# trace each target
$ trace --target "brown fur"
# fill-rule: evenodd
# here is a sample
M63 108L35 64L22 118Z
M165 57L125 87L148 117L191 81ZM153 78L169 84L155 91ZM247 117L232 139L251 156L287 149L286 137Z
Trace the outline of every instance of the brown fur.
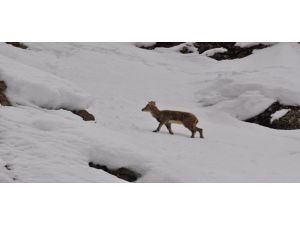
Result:
M151 101L141 110L145 112L150 112L155 119L159 122L159 126L152 132L159 132L162 126L165 125L167 128L170 134L172 135L174 134L171 128L171 124L173 123L182 124L188 129L192 132L192 134L191 138L194 138L195 133L199 131L200 137L201 138L203 138L203 128L199 128L195 125L199 122L198 121L197 117L191 113L187 112L174 111L168 110L159 110L156 105L155 101Z

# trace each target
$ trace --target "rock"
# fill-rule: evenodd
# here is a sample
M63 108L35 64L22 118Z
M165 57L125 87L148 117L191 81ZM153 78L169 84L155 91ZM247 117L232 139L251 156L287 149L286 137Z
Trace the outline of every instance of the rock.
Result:
M85 110L74 110L71 112L79 116L85 121L94 121L95 119L95 117L87 111Z
M23 49L27 49L29 47L24 44L25 43L19 42L5 42L5 43L13 46L19 48Z
M116 176L121 179L131 182L133 182L137 180L140 176L141 175L137 173L128 168L124 167L122 167L114 171L112 171L112 174Z
M94 162L89 162L89 166L93 168L100 169L106 172L109 172L109 170L107 166L93 163Z
M5 93L4 93L7 87L5 82L4 81L0 81L0 104L3 106L11 106L11 104L7 97L6 97Z
M2 92L6 90L7 88L6 83L4 81L0 81L0 92Z
M249 47L243 47L235 46L236 42L194 42L193 44L195 48L197 48L199 54L201 54L206 51L211 49L218 48L223 48L227 49L227 51L222 53L216 53L210 57L214 59L219 60L233 59L242 58L252 54L253 50L258 49L262 49L268 47L269 47L269 45L261 44L257 44L253 46ZM185 42L156 42L154 45L150 46L143 46L140 48L146 49L150 49L150 50L154 49L158 47L163 47L168 48L176 46ZM188 47L184 47L179 51L183 54L186 54L193 53L193 51L190 51Z
M11 106L10 102L9 101L6 96L2 93L0 93L0 104L3 106Z
M195 42L194 45L198 50L199 54L201 54L206 51L211 49L218 48L226 48L227 50L230 49L234 48L235 44L235 42Z
M227 52L219 53L214 54L214 55L210 57L218 60L232 59L243 58L252 54L253 50L258 49L262 49L268 47L269 47L269 45L259 44L249 47L246 47L242 48L238 46L233 45L231 48L227 48L228 51Z
M254 123L271 128L276 129L287 130L300 129L300 106L284 105L278 102L275 102L270 106L263 112L258 115L253 117L246 120L244 121ZM289 111L283 116L271 122L271 116L276 112L283 109L289 109Z
M222 53L217 53L209 57L219 60L233 59L246 57L252 53L254 49L262 49L267 47L270 45L259 44L249 47L242 47L244 48L235 45L235 42L198 42L194 43L194 45L198 50L199 54L201 54L206 51L211 49L218 48L223 48L227 49L227 51Z
M89 166L93 168L100 169L104 171L121 179L125 180L129 182L134 182L139 178L142 176L138 173L128 168L124 167L123 167L116 169L110 169L105 165L96 164L92 162L89 162Z
M189 54L194 52L192 51L186 46L185 46L179 51L183 54Z
M150 46L142 46L139 48L147 49L151 50L156 48L159 47L163 47L168 48L176 46L185 42L156 42L154 45Z
M284 116L277 120L273 121L272 126L272 128L277 129L291 130L294 129L300 129L300 108L297 110L291 110Z
M0 104L3 106L11 106L10 102L9 101L6 96L2 93L0 93Z
M12 169L11 165L6 164L4 167L8 170L12 170Z

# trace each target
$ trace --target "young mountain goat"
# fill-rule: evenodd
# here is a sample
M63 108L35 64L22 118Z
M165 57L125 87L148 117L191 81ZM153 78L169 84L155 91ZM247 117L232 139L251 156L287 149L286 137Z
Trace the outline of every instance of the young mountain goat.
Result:
M200 138L204 138L203 135L203 129L196 126L198 122L198 120L195 115L192 114L192 113L176 111L166 110L159 110L156 105L155 101L151 101L141 110L144 112L150 112L153 117L159 122L159 126L152 132L159 132L162 126L165 125L171 135L175 134L174 133L171 129L171 125L172 123L181 124L183 125L192 132L191 138L194 138L197 131L200 133Z

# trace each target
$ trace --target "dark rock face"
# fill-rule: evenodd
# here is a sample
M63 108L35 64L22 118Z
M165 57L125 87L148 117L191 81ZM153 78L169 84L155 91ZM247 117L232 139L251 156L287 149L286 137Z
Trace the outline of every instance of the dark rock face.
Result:
M189 54L194 52L192 51L186 46L185 46L179 51L183 54Z
M23 49L27 49L29 47L24 44L25 43L19 42L5 42L5 43L13 46L19 48Z
M193 44L200 54L208 50L216 48L222 48L220 47L227 49L227 51L222 53L217 53L211 56L210 57L219 61L220 60L233 59L242 58L252 54L253 50L258 49L262 49L268 47L269 47L269 45L259 44L249 47L243 47L235 46L236 42L194 42ZM142 47L140 48L148 49L152 50L158 47L163 47L168 48L176 46L185 42L157 42L154 45L146 47ZM186 54L192 53L185 45L180 51L181 53Z
M218 48L224 47L222 48L230 49L234 48L234 46L236 42L195 42L194 45L198 50L199 54L201 54L206 51L211 49Z
M141 177L142 176L138 173L128 168L124 167L123 167L113 170L114 169L110 169L105 165L96 164L92 162L89 162L89 166L93 168L100 169L121 179L125 180L129 182L133 182L137 180L137 179Z
M7 87L4 81L0 81L0 104L3 106L11 106L11 104L7 97L6 97L5 93L4 93Z
M227 52L219 53L214 54L214 55L210 57L213 58L217 60L234 59L239 58L243 58L252 54L253 50L258 49L262 49L268 47L268 45L258 44L250 47L248 47L242 48L234 45L230 48L228 48L224 47L228 50Z
M270 106L263 112L258 115L253 117L246 120L244 121L259 124L270 128L277 129L287 130L300 129L300 106L285 105L278 103L280 102L275 102ZM289 110L285 115L271 123L271 115L280 110L282 109L289 109Z
M0 92L4 92L7 88L7 86L5 82L4 81L0 81Z
M79 116L85 121L94 121L95 119L95 117L87 111L85 110L75 110L71 112Z
M238 46L235 46L236 42L195 42L194 45L198 50L199 54L201 54L206 51L211 49L218 48L222 48L220 47L227 49L227 51L222 53L217 53L209 57L216 59L217 60L222 60L231 59L242 58L252 54L253 50L258 49L262 49L270 46L269 45L259 44L250 47L246 47L242 48Z
M156 42L155 44L151 46L146 46L148 47L144 46L143 46L139 48L147 49L151 50L156 48L159 47L163 47L168 48L176 46L185 42Z
M0 81L0 92L4 92L7 88L6 83L4 81Z

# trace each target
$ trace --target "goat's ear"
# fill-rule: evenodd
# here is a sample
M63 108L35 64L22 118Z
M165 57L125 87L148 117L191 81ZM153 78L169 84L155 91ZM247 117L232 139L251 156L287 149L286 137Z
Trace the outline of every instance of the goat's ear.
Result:
M153 101L150 101L149 104L151 105L155 105L157 104Z

